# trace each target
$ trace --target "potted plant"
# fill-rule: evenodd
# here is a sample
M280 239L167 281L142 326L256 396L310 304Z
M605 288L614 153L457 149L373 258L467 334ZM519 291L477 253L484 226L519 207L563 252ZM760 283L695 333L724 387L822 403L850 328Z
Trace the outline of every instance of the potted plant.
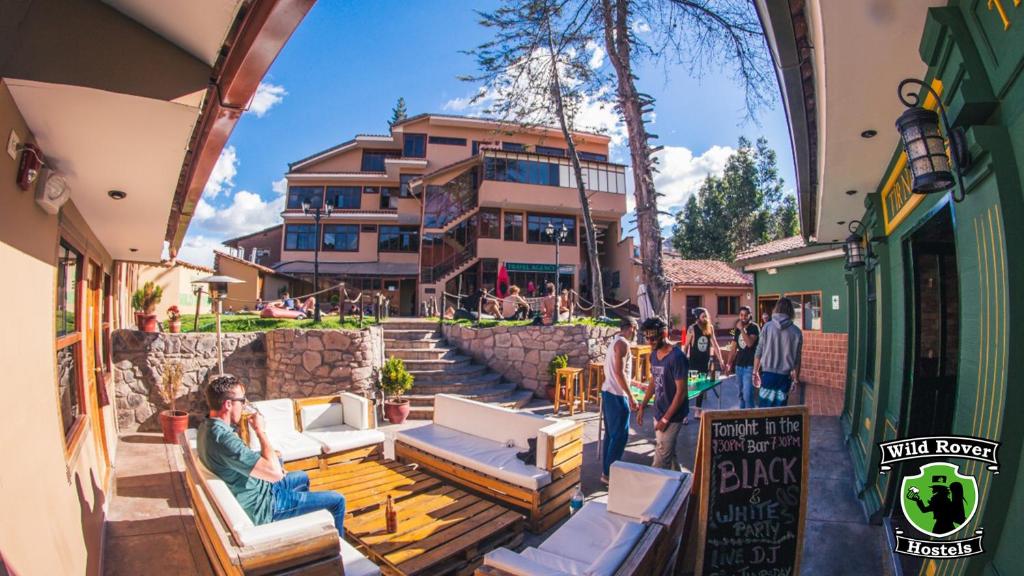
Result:
M158 390L161 398L170 408L160 412L159 419L162 429L164 442L170 444L176 443L178 435L185 431L188 426L188 412L176 410L176 400L182 388L182 379L183 371L181 365L177 363L167 363L164 367L162 382Z
M178 306L172 305L167 309L168 319L168 328L170 333L181 333L181 315Z
M152 282L146 282L143 287L135 291L132 298L132 305L136 312L137 325L139 330L146 332L157 332L159 327L155 313L154 313L156 306L160 301L162 297L162 287L159 286Z
M548 368L550 379L549 383L545 386L545 392L548 399L553 402L555 395L555 377L557 370L568 366L568 356L564 354L554 356L549 363Z
M391 356L385 363L382 369L380 386L385 395L384 409L386 417L391 423L400 424L407 419L410 409L409 400L401 396L413 387L414 376L407 371L402 360Z

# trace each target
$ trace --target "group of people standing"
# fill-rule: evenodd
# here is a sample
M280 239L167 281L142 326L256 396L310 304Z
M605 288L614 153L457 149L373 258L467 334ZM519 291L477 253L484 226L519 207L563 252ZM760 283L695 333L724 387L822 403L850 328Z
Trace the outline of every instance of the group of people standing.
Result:
M694 309L695 322L688 327L683 344L670 342L668 326L658 317L647 318L641 326L632 318L621 319L619 332L608 346L604 364L605 379L602 388L602 414L605 430L602 459L603 467L602 481L606 483L611 464L622 458L628 438L630 414L636 414L636 427L643 428L646 408L653 398L655 440L654 467L672 469L679 467L676 451L677 436L689 419L690 410L688 385L691 370L703 375L712 375L721 367L736 374L741 408L785 406L790 392L798 385L802 347L802 332L793 324L794 308L790 299L780 298L770 318L760 327L753 321L750 307L742 306L732 334L735 352L730 363L725 363L707 309ZM651 347L649 382L645 386L634 378L630 347L640 332ZM704 392L695 397L695 418L700 418ZM639 403L630 391L630 385L647 390Z

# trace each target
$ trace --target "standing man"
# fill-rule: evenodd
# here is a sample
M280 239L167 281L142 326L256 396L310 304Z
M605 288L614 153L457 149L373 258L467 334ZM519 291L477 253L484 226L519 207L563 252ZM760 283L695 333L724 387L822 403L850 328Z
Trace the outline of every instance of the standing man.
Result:
M244 406L248 403L243 385L232 375L224 374L212 378L205 391L210 411L208 417L199 427L197 437L197 454L206 467L224 481L254 524L258 525L301 515L323 509L331 512L340 537L344 534L345 499L340 493L332 491L309 492L309 476L303 471L285 472L266 434L263 416L257 412L249 420L250 431L259 439L261 450L256 452L247 447L233 428L241 422Z
M637 330L636 320L630 317L625 317L619 320L620 331L610 343L607 349L604 364L604 381L602 385L602 413L604 421L604 439L602 459L603 470L601 481L607 485L611 463L621 460L627 443L629 430L629 414L637 410L637 404L629 389L632 379L632 364L629 345L634 341Z
M802 331L793 324L794 309L792 301L783 296L777 302L772 315L772 320L763 327L755 353L753 369L754 386L759 388L759 406L764 407L786 406L789 394L798 386L802 351Z
M740 408L756 408L753 380L754 364L754 355L759 338L760 330L757 324L752 321L751 309L746 306L740 306L739 317L733 332L735 353L730 371L736 374L739 388Z
M687 391L688 363L687 358L680 348L668 341L668 326L659 318L653 317L646 320L642 327L645 337L652 346L651 362L651 380L637 413L637 424L642 427L645 408L653 395L655 399L654 407L656 444L653 467L678 471L679 465L676 453L676 445L678 433L685 422L689 407Z

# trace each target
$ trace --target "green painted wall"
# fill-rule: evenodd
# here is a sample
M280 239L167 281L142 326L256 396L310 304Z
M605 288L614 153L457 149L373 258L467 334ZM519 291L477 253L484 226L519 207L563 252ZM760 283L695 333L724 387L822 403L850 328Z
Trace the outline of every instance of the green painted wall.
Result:
M768 295L821 291L822 296L822 332L834 332L845 333L848 329L847 308L849 304L845 279L844 258L833 259L799 264L776 268L777 274L770 274L766 271L756 271L755 276L755 285L757 297ZM839 296L839 310L834 310L832 304L833 296Z

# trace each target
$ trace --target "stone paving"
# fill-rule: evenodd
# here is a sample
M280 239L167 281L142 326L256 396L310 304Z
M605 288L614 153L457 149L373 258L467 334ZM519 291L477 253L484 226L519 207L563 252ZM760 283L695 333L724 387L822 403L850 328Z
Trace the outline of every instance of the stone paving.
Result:
M109 508L104 561L105 573L115 575L151 572L154 562L159 562L160 574L210 574L210 568L196 530L179 472L181 466L176 447L162 445L158 434L131 434L121 438L117 458L117 486ZM882 527L867 525L854 493L852 465L843 443L838 417L814 416L811 421L810 474L802 575L887 575L892 573ZM588 499L606 499L606 489L600 482L600 461L598 455L598 415L593 412L583 412L573 417L585 423L583 487ZM650 416L639 432L634 425L624 460L649 465L653 456L653 425ZM685 466L693 461L699 424L692 420L684 429L678 447L678 459ZM410 427L425 425L428 421L409 421L400 426L382 425L389 439L384 455L391 456L394 431ZM737 408L736 385L728 380L723 385L722 408ZM551 414L550 402L535 400L526 408L539 414ZM719 408L718 399L711 393L705 403L707 409ZM525 545L536 545L547 535L528 535Z

